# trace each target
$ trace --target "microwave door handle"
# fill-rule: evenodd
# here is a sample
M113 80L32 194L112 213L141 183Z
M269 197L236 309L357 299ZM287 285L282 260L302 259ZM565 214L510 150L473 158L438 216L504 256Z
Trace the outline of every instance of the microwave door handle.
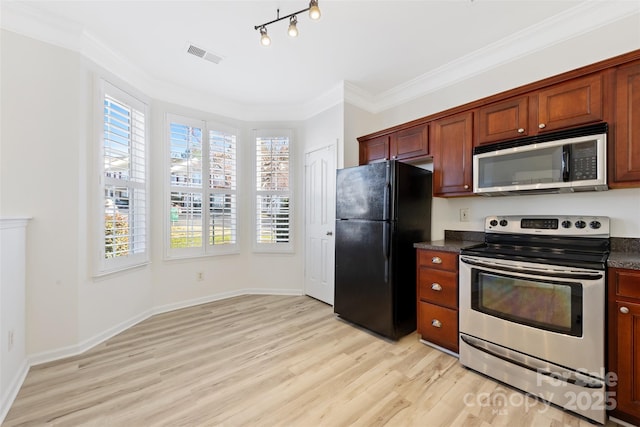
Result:
M562 157L562 178L563 182L568 182L570 179L570 145L565 145L563 146Z

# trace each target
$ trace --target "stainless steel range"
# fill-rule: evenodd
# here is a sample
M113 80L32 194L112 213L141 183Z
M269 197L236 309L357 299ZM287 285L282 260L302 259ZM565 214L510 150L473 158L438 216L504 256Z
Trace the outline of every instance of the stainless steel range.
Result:
M604 335L605 325L605 284L606 262L609 251L609 217L547 216L496 216L485 218L485 244L461 251L459 300L460 310L460 361L463 365L600 423L605 424L607 405L611 405L606 392Z

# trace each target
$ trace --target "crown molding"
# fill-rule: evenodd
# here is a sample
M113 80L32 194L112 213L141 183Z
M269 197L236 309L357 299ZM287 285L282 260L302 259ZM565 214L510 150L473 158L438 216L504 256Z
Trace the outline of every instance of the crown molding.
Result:
M5 1L1 3L2 10L1 27L8 30L77 52L153 99L179 104L239 120L251 121L304 120L345 101L371 113L376 114L455 84L520 58L630 16L640 14L640 3L635 1L615 0L588 0L566 11L520 31L508 37L446 64L420 76L378 94L372 94L351 82L340 82L334 87L317 97L299 105L262 105L244 104L210 93L206 93L166 82L150 74L123 57L77 24L58 16L47 14L25 2Z
M507 63L625 18L635 15L640 15L640 2L623 0L589 0L564 12L549 18L535 25L526 28L512 35L457 59L409 81L376 95L370 94L353 84L347 85L346 100L361 108L375 114L437 91L495 68Z

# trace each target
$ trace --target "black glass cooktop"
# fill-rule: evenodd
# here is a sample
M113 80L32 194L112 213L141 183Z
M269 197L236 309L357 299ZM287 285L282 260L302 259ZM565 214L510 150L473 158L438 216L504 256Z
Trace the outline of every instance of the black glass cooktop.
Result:
M604 270L609 253L609 239L597 238L575 238L544 236L503 235L493 235L487 234L485 243L461 250L461 254L517 261Z

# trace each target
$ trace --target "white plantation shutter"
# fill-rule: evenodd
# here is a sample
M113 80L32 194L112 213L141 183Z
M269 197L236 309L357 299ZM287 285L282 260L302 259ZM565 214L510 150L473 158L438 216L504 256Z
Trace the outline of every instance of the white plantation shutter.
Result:
M201 121L174 115L167 115L169 134L170 191L169 196L168 257L187 257L221 253L237 252L237 218L236 185L237 180L236 157L236 133L207 129L217 126Z
M202 140L204 126L203 122L175 116L171 116L169 122L170 197L169 201L170 223L170 238L169 245L170 251L180 252L185 256L190 254L197 255L201 254L203 250L203 202L207 199L203 198L203 158L204 157Z
M292 226L291 198L292 194L291 181L291 144L290 131L257 131L255 139L255 154L256 180L255 184L256 204L255 216L256 220L255 240L256 250L292 251Z
M209 245L237 245L237 201L236 192L237 178L236 153L237 147L235 135L219 131L209 130L209 155L210 159L209 188L210 192L209 203Z
M104 206L101 210L101 228L100 261L99 273L106 273L148 262L148 228L146 150L146 105L140 101L106 82L102 82L102 93L101 97L103 106L101 145L102 161L101 190Z

